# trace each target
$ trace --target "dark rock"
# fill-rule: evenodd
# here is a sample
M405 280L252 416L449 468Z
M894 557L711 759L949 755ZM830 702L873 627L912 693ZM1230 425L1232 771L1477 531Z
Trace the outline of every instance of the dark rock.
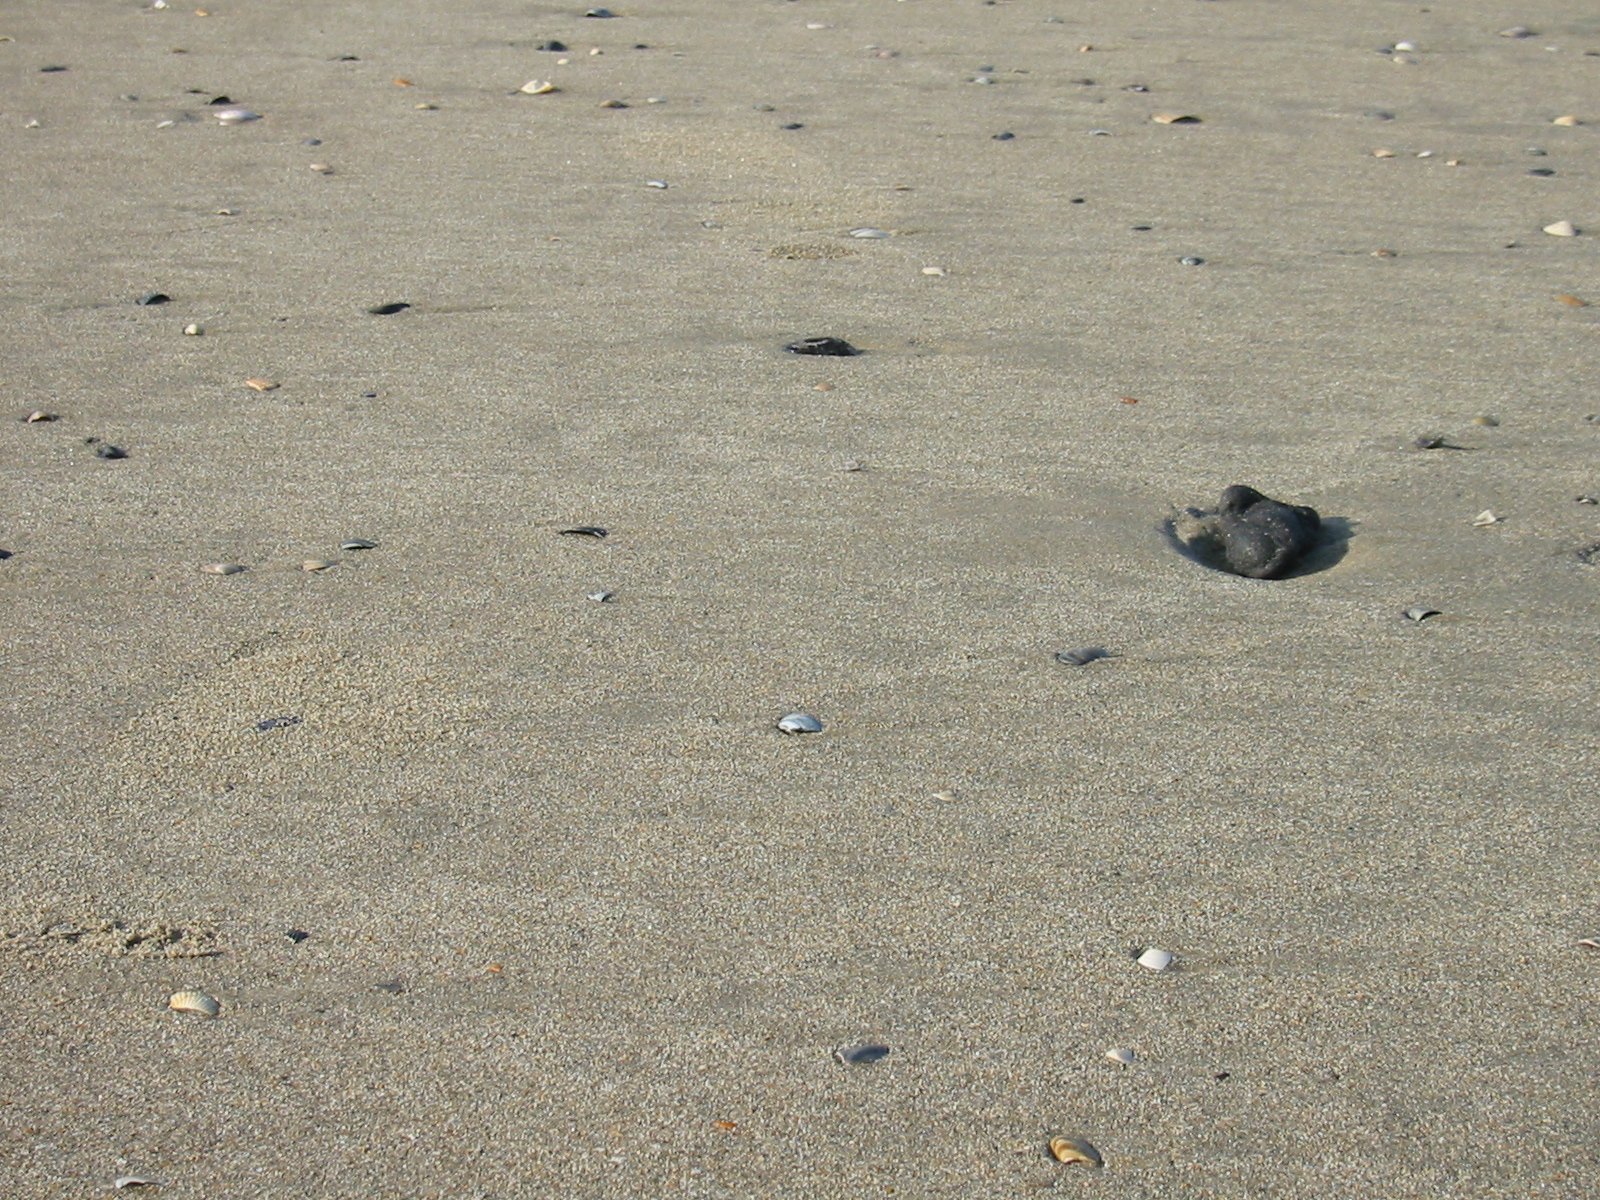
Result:
M102 442L95 445L94 452L97 457L107 460L118 460L127 458L127 452L118 446Z
M171 296L161 292L150 292L137 297L135 303L141 306L152 306L164 304L170 302Z
M1222 493L1215 521L1216 535L1219 539L1225 569L1248 578L1271 579L1280 577L1298 563L1314 545L1321 527L1319 513L1307 506L1293 506L1272 499L1251 488L1233 484Z
M393 315L401 312L411 307L408 302L390 302L369 307L366 311L372 315Z

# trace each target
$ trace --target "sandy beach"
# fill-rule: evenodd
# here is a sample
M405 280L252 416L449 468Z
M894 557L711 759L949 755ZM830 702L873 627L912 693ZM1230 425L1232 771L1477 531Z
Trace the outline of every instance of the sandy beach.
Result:
M6 1197L1014 1197L1052 1190L1109 1197L1578 1198L1600 1194L1600 883L1600 459L1600 19L1568 4L1016 0L631 0L606 17L544 3L55 3L0 10L0 511L4 766L0 779L0 1194ZM1237 578L1180 554L1165 523L1235 483L1319 511L1327 534L1304 568L1278 581ZM811 335L847 338L859 356L801 357L782 347ZM1057 1163L1055 1136L1090 1142L1103 1165ZM218 1001L214 1019L167 1006L184 989ZM824 729L788 737L775 723L799 711Z

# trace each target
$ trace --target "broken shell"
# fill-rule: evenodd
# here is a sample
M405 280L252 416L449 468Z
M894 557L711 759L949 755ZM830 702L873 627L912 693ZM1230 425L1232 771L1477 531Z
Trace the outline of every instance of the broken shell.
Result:
M848 357L858 355L860 351L844 339L828 336L815 336L803 338L785 345L783 349L789 353L805 356Z
M235 563L210 563L202 565L199 569L203 573L224 576L232 575L244 572L246 569L243 565Z
M201 336L204 332L203 327L198 324L192 323L185 326L183 330L183 334L189 336Z
M1131 1049L1123 1048L1114 1048L1106 1050L1104 1057L1108 1060L1114 1062L1124 1067L1131 1066L1136 1060L1136 1055Z
M921 273L926 276L935 277L945 277L948 273L946 269L938 266L926 266L921 269Z
M606 538L609 532L605 527L591 526L578 526L558 530L558 535L584 537L599 540Z
M1574 115L1569 114L1556 117L1551 121L1552 125L1564 127L1574 127L1583 124L1580 118Z
M1414 606L1405 610L1404 616L1413 622L1420 623L1433 616L1442 615L1440 611L1420 606Z
M1103 1166L1103 1159L1099 1151L1085 1139L1074 1137L1059 1136L1051 1139L1048 1145L1051 1155L1059 1162L1070 1165L1079 1164L1099 1168Z
M1481 512L1473 519L1471 523L1473 527L1486 527L1495 524L1500 523L1501 519L1492 510L1486 509Z
M395 315L408 309L412 306L407 302L387 302L368 307L365 311L370 315Z
M174 993L169 1000L169 1008L174 1011L197 1014L213 1018L221 1013L221 1003L205 992L197 990L186 990Z
M1136 961L1140 966L1155 972L1161 972L1167 970L1172 964L1174 957L1170 952L1154 947L1148 947L1139 954Z
M1152 121L1166 125L1187 124L1198 124L1203 122L1199 116L1193 114L1164 112L1152 115Z
M873 227L860 227L849 230L849 235L854 238L872 240L885 239L891 236L889 231Z
M1392 149L1382 148L1372 150L1372 156L1376 158L1387 159L1396 157L1396 153Z
M840 1046L833 1051L833 1056L839 1063L847 1065L868 1065L876 1063L889 1056L891 1051L888 1046L878 1043L860 1043Z
M1057 652L1054 656L1055 660L1065 665L1076 666L1084 666L1095 661L1111 657L1110 652L1100 647L1086 647L1077 649L1064 650Z
M127 1188L152 1187L160 1186L159 1181L145 1177L129 1175L115 1177L113 1184L115 1190L122 1190Z
M244 380L244 386L259 392L265 392L277 389L280 385L275 381L260 377L255 377Z
M1582 948L1594 950L1600 950L1600 938L1591 938L1578 939L1577 945Z
M28 414L24 421L27 423L36 423L51 422L58 419L55 414L42 410L34 410Z
M322 559L312 559L303 561L301 567L302 571L310 573L318 572L326 570L336 565L335 561Z
M236 125L261 119L261 115L249 109L237 107L219 109L213 114L218 121L225 125Z
M1565 237L1576 237L1579 231L1570 220L1561 220L1543 227L1543 232L1552 236Z
M540 95L553 93L561 90L553 83L548 81L534 79L524 84L518 89L521 94Z
M323 162L314 162L310 164L308 169L314 173L327 175L333 173L333 169L330 164Z
M587 594L586 598L590 601L597 603L606 603L611 601L615 598L615 594L608 590L598 590Z
M1556 294L1554 298L1559 302L1570 307L1585 307L1590 306L1588 302L1577 296L1570 294Z
M375 549L378 544L372 540L355 538L342 541L339 548L342 551L357 551Z
M786 734L814 734L822 732L824 724L817 718L809 714L796 712L784 716L777 723L777 729Z

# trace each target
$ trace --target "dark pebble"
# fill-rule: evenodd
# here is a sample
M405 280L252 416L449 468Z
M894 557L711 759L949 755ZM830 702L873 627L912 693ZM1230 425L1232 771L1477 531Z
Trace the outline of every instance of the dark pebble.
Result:
M68 71L68 67L60 65L49 65L39 69L41 73L62 73Z
M1550 177L1554 176L1558 173L1552 168L1534 168L1527 171L1527 175L1538 177Z
M1181 265L1190 266L1195 266L1204 265L1205 259L1196 256L1184 256L1178 260Z
M1086 202L1085 197L1074 197L1070 199L1069 203L1074 204L1082 204Z
M360 61L359 57L352 54L341 54L333 61L342 62L356 62Z
M1293 506L1274 500L1247 486L1233 485L1223 491L1216 516L1215 531L1220 540L1224 566L1231 572L1248 578L1271 579L1280 577L1298 563L1314 545L1321 527L1320 515L1309 506Z
M401 312L411 307L408 302L390 302L369 307L366 311L372 315L393 315Z
M141 306L152 306L164 304L170 302L171 296L161 292L150 292L137 297L135 303Z
M786 351L797 355L843 357L854 356L860 353L858 349L843 339L824 336L804 338L787 344L783 347Z
M839 1047L834 1052L835 1059L841 1063L849 1065L869 1065L881 1061L891 1053L889 1046L872 1043Z
M298 928L292 928L285 931L284 936L293 943L298 944L306 940L311 936L308 932Z
M608 535L608 529L596 526L579 526L560 529L558 533L563 536L574 536L591 538L596 540L605 539Z
M1587 565L1593 565L1600 564L1600 541L1576 550L1575 554L1579 561Z
M224 95L218 95L207 101L208 105L215 106L230 105L234 103L231 97Z
M388 981L380 982L373 985L375 989L393 995L399 995L405 993L407 989L401 980L395 979Z
M782 125L780 128L787 131L796 131L804 128L804 123L792 122Z
M1074 666L1084 666L1096 661L1112 657L1111 652L1101 647L1084 647L1082 648L1059 651L1054 656L1055 660L1065 665Z
M94 452L97 457L106 460L120 460L128 457L127 452L118 446L108 443L100 443L95 446Z
M309 147L319 146L323 144L320 138L311 137L303 140L302 144Z
M255 727L258 732L268 732L279 729L289 728L299 725L302 721L301 717L293 715L284 715L265 719L258 722Z
M1016 136L1012 131L1003 131L992 136L993 140L1000 141L1007 141L1014 140Z
M1132 231L1143 232L1151 231L1153 226L1146 224L1131 226Z
M12 552L6 550L0 549L0 561L3 561L12 557L13 556Z
M563 52L569 48L566 45L558 40L550 40L539 43L535 48L540 51Z

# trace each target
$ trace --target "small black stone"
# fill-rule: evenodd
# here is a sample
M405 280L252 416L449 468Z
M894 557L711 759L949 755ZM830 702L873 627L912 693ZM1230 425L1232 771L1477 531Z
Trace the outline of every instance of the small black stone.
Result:
M12 557L13 556L12 552L6 550L0 549L0 561L3 561Z
M359 57L352 54L341 54L333 61L342 62L356 62L360 61Z
M805 338L786 344L783 349L796 355L843 357L859 355L860 351L844 339L825 336L818 336Z
M374 984L374 988L392 995L397 995L405 993L407 989L402 981L398 978L393 980L381 982Z
M118 460L127 458L127 452L118 446L108 443L100 443L95 446L94 454L99 458L106 460Z
M408 302L388 302L367 308L367 313L374 315L393 315L401 312L411 307Z
M164 304L170 302L171 296L161 292L148 292L136 298L135 303L141 306L152 306Z
M1153 226L1146 224L1135 225L1130 228L1134 231L1141 232L1151 231Z
M563 52L568 49L567 45L557 40L552 39L538 44L535 48L540 51L559 52Z
M311 936L308 932L298 928L292 928L285 931L284 936L293 943L298 944L306 940Z
M60 73L68 71L68 67L60 65L49 65L39 69L41 73Z
M1552 168L1534 168L1528 170L1526 173L1531 176L1540 177L1550 177L1554 176L1558 173Z
M1001 141L1010 141L1015 139L1016 135L1010 131L1003 131L992 136L992 140Z
M216 95L206 103L209 105L215 106L228 105L234 103L230 96L224 95Z
M1069 203L1074 204L1082 204L1086 202L1085 197L1074 197L1070 199Z
M803 129L804 127L803 123L795 122L790 122L779 127L782 129L788 131L793 131Z

